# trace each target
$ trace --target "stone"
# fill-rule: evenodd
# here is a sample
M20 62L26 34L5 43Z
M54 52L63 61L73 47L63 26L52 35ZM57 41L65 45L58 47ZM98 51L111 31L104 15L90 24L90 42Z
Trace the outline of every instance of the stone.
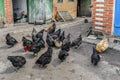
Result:
M34 80L43 80L41 78L37 78Z
M97 38L95 35L90 35L86 38L94 39L98 39Z
M75 73L75 69L73 69L69 71L72 73Z

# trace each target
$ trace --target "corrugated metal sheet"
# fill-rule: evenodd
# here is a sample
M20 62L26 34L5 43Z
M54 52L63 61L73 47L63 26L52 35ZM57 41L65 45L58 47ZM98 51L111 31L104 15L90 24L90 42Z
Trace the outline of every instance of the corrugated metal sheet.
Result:
M0 0L0 21L3 21L5 16L4 13L4 0Z

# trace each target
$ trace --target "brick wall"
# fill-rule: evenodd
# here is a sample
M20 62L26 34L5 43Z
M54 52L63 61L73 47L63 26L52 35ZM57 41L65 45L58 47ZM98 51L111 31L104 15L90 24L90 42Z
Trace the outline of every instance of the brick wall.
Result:
M12 0L4 0L4 4L5 12L5 22L9 24L10 24L14 21L13 20L12 7Z
M92 25L95 30L99 30L108 34L111 34L112 28L112 20L113 16L112 18L113 8L113 0L101 0L101 2L97 2L97 0L93 0L92 5L93 3L92 14Z

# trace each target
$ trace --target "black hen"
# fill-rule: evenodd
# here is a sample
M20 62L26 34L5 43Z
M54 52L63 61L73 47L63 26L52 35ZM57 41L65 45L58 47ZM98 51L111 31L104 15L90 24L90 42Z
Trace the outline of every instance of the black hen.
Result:
M61 29L58 29L57 31L52 34L53 39L59 38L61 33Z
M64 30L62 34L59 34L59 36L55 38L54 39L54 43L57 48L60 48L62 45L63 40L65 39L64 34Z
M69 57L69 55L66 50L60 50L58 57L62 62L65 60L68 55Z
M44 42L43 38L39 38L34 42L38 44L37 45L43 48L45 48L45 40Z
M45 41L44 43L43 39L38 38L38 40L34 42L33 43L31 47L30 46L29 51L35 53L32 55L37 56L38 52L42 49L40 48L45 48Z
M65 32L63 31L59 38L59 39L62 43L65 38Z
M85 18L84 23L88 23L88 19L86 19Z
M38 54L38 53L41 49L40 45L39 47L37 43L33 43L29 49L27 50L34 53L32 54L35 56L39 55Z
M38 38L34 35L32 35L32 41L34 42L38 42L38 44L40 40L44 42L45 44L45 42L42 37L40 38Z
M11 46L12 47L19 42L8 33L6 36L6 44Z
M35 42L39 39L35 36L37 35L32 34L32 41Z
M23 47L25 52L28 51L29 47L30 48L33 43L32 41L27 39L24 37L22 37Z
M71 42L70 41L70 34L66 35L68 36L63 40L63 43L61 48L62 50L66 50L68 52L70 49Z
M48 47L47 51L39 57L37 61L35 63L40 65L43 66L43 67L51 62L52 58L53 49L50 47Z
M53 34L54 33L56 28L56 24L54 23L53 22L52 29L51 28L48 32L49 34Z
M42 38L43 37L44 29L43 29L37 33L36 36L38 38Z
M94 47L93 49L93 54L91 56L91 62L93 65L97 65L100 60L100 57L98 53Z
M55 46L54 41L54 40L50 34L48 32L47 34L46 41L48 45L49 46L54 47Z
M26 59L22 56L8 56L7 58L12 64L16 69L20 69L22 67L24 67L22 66L26 63Z
M79 37L76 39L72 41L71 46L71 47L76 46L74 47L78 48L82 42L82 38L80 34Z

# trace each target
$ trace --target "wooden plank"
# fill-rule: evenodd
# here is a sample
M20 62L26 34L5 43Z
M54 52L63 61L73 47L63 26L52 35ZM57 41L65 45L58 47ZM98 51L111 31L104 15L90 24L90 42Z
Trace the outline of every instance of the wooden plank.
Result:
M65 20L59 11L58 12L58 13L65 23Z
M35 0L35 22L40 23L44 23L45 19L46 19L45 14L46 16L45 9L45 2L44 1L46 0Z
M45 8L46 12L46 20L53 18L52 17L52 10L53 0L45 0L45 6L46 10Z
M30 23L34 23L35 19L35 9L34 4L34 0L28 0L28 18L29 18L28 22Z
M58 11L58 13L63 20L64 21L68 21L73 20L73 19L69 12L67 11Z

